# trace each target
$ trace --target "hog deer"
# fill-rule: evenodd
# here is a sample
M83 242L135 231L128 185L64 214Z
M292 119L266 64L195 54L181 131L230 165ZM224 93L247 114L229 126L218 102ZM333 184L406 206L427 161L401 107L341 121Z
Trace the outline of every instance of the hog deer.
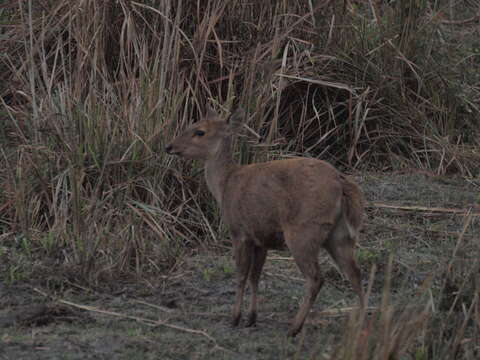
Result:
M259 280L268 250L280 247L284 243L291 252L296 263L306 279L306 290L303 301L287 334L294 337L301 329L308 313L324 281L319 267L318 256L320 248L325 248L339 267L349 279L362 307L364 302L360 270L354 258L354 247L362 222L364 199L359 187L329 164L321 160L309 158L296 158L245 165L237 165L232 158L232 141L242 124L244 113L240 109L225 120L209 108L207 114L167 145L166 152L189 159L204 160L206 184L218 203L224 220L229 227L234 248L234 254L237 270L237 282L232 325L237 326L240 321L243 297L247 278L251 289L251 295L246 326L254 325L257 318L257 292Z

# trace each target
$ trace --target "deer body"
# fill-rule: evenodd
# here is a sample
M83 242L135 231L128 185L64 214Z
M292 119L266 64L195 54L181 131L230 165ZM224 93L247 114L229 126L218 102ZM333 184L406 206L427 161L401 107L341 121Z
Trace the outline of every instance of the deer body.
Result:
M342 189L340 185L338 175L332 167L325 163L317 160L300 158L243 166L231 171L231 177L236 180L226 183L223 191L222 204L222 211L224 219L233 233L245 234L257 246L272 248L278 239L278 234L282 234L286 228L296 226L312 226L323 224L334 224L341 210Z
M353 256L355 243L362 220L363 210L363 196L357 185L344 176L328 163L317 159L297 158L240 166L232 161L232 138L238 128L242 114L236 113L228 121L222 120L211 110L205 119L195 124L166 147L167 152L190 158L205 160L205 175L208 187L220 206L223 219L230 229L237 269L237 287L233 315L233 326L240 322L244 289L248 279L252 291L248 313L247 327L256 323L258 283L268 249L279 248L285 244L291 252L296 263L307 280L305 297L289 331L289 335L296 335L301 329L308 313L324 281L319 268L318 255L321 248L325 248L350 280L362 306L364 302L359 269Z

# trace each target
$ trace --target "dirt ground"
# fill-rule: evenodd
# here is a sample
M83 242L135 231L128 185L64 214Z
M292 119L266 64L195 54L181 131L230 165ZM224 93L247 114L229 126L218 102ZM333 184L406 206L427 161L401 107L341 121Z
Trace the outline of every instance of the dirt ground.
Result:
M212 252L187 258L176 273L149 281L143 280L136 283L127 283L114 293L99 292L73 284L58 291L53 298L33 282L24 282L11 285L0 284L0 359L262 359L305 358L326 359L344 332L351 308L356 306L356 298L349 285L324 252L319 260L327 280L319 295L302 333L293 340L285 336L303 293L303 279L287 251L272 251L269 255L260 286L259 311L256 328L230 328L230 313L234 295L234 266L230 253ZM429 176L412 172L392 175L369 174L357 177L369 201L366 224L357 253L366 287L372 264L377 269L369 302L373 315L380 304L387 265L391 256L391 303L396 304L412 302L424 282L431 278L433 291L439 286L445 269L457 255L456 263L468 263L479 258L479 217L464 214L465 209L479 212L480 184L459 178ZM464 230L460 252L455 250L461 231Z

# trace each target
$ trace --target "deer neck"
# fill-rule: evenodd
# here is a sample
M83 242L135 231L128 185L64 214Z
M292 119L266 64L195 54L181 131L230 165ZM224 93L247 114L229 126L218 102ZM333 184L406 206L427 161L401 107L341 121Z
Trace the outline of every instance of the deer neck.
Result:
M229 177L232 172L238 165L233 162L232 151L232 137L223 140L214 155L205 162L205 176L208 188L220 206L221 208L224 190Z

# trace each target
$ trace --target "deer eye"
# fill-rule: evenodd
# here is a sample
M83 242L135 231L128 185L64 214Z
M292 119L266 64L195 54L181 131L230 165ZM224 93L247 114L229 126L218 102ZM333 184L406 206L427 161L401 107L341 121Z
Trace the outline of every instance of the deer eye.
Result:
M197 130L194 132L194 136L198 136L200 137L205 135L205 131L201 130Z

